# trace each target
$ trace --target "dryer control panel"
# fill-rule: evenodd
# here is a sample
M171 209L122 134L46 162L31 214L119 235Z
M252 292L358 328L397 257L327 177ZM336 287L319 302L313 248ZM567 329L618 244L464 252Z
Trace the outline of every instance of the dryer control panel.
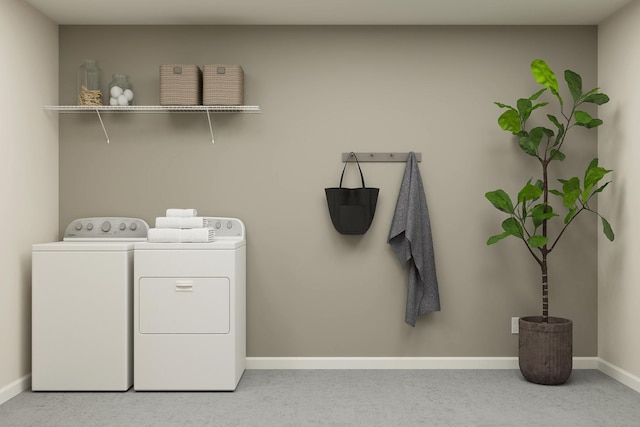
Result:
M245 227L241 220L236 218L214 217L207 217L207 226L214 229L215 235L215 239L224 238L232 238L240 240L245 238Z
M149 227L147 223L143 220L138 218L118 217L91 217L89 218L80 218L73 221L66 228L63 239L65 241L104 241L108 240L119 241L146 241Z

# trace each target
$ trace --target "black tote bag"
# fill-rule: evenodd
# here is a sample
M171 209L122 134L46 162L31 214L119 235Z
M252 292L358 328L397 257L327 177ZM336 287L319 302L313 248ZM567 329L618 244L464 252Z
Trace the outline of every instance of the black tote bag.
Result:
M351 152L345 163L338 188L325 188L325 192L330 215L334 228L340 233L346 235L357 235L364 234L370 228L375 212L379 192L379 188L367 188L365 185L364 177L355 153ZM343 188L342 184L347 164L352 155L358 167L361 178L362 188Z

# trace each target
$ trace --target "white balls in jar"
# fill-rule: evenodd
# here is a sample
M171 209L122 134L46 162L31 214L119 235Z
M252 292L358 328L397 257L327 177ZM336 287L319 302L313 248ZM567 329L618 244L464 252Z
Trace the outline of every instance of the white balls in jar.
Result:
M109 101L111 106L128 106L134 97L134 93L131 89L127 89L123 90L120 86L113 86L110 90L110 94L111 96Z
M124 90L123 94L129 102L133 100L134 96L134 94L132 90L131 89L127 89L125 90Z
M123 94L123 89L120 87L116 85L111 88L110 93L111 97L116 99L121 95Z

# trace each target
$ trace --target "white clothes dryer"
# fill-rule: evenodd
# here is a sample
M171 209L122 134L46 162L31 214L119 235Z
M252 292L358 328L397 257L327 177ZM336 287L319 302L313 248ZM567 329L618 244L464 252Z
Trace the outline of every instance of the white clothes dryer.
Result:
M211 218L216 236L212 243L135 243L134 260L134 390L186 390L230 391L235 390L246 367L246 236L244 224L237 218Z
M32 245L32 389L36 391L124 391L132 387L133 373L132 322L133 255L134 241L146 241L148 226L146 222L138 218L103 217L77 219L66 228L63 241Z

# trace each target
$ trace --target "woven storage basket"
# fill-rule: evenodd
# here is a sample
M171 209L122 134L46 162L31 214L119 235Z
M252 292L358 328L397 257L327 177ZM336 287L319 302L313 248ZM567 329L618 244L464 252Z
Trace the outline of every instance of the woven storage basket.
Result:
M202 99L202 70L196 65L167 64L160 66L160 105L201 105Z
M244 72L241 66L237 65L213 64L203 65L203 105L244 105Z

